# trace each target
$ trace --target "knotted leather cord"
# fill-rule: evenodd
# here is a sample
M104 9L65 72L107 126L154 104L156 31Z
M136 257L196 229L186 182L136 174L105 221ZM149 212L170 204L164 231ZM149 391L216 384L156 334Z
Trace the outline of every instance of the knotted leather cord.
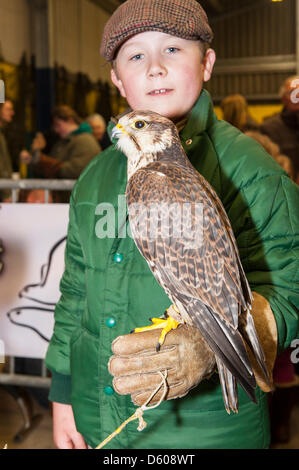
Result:
M144 420L143 415L144 411L150 410L158 407L165 398L166 394L168 390L167 381L167 369L164 374L160 371L158 371L162 379L161 382L150 396L145 403L134 412L134 414L121 424L117 429L98 445L95 449L101 449L117 435L121 432L128 423L136 419L140 420L137 429L138 431L142 431L147 425L146 421ZM164 390L159 402L155 405L148 407L147 405L152 399L162 386L164 386Z

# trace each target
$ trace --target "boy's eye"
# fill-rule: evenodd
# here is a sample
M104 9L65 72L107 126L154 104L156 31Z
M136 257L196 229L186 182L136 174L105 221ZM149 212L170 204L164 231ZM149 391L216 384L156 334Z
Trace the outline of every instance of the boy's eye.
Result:
M135 120L132 126L133 128L137 129L141 129L145 127L146 126L146 122L142 120L137 120L136 122Z
M134 61L138 61L139 60L143 57L143 54L137 54L130 59L130 60Z
M169 47L165 50L171 53L173 53L178 51L180 50L176 47Z

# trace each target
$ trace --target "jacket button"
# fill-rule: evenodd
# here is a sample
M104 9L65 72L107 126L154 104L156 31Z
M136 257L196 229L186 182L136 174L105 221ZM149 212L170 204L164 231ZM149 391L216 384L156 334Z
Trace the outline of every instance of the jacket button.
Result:
M113 258L116 263L121 263L123 259L123 255L119 253L117 253L113 256L115 257Z
M114 390L111 386L107 386L104 388L104 392L105 394L110 396L114 394Z
M110 327L110 328L115 326L116 324L116 320L112 317L111 317L107 319L106 322L106 326Z

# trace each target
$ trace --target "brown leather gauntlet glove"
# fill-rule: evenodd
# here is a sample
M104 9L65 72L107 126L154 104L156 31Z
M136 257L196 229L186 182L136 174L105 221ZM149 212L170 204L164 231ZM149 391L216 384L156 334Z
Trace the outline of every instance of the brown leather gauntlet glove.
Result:
M139 406L143 405L161 382L161 377L158 372L167 370L167 379L168 391L166 396L167 400L185 396L189 390L198 385L201 380L210 376L215 367L215 357L199 332L191 327L182 325L168 333L160 352L156 353L156 345L161 334L161 329L121 336L117 337L112 344L112 350L114 354L109 361L108 368L110 373L114 376L113 385L116 392L122 395L131 394L133 403ZM158 402L164 392L162 387L148 405L152 405Z
M264 352L267 369L271 381L272 389L268 386L257 362L248 348L247 349L257 383L264 392L268 392L273 391L273 369L277 353L277 348L278 336L276 322L275 318L268 301L261 295L253 291L253 300L251 312L259 339Z
M113 385L116 392L123 395L131 394L133 402L139 406L145 403L155 389L161 382L161 377L157 371L168 371L167 382L169 388L165 399L172 399L185 396L189 390L195 387L205 378L209 378L215 367L215 360L214 355L199 332L194 328L184 325L168 333L159 353L156 352L156 345L161 333L160 329L120 336L113 341L112 348L114 355L110 358L108 366L110 373L114 376ZM253 292L252 314L255 325L265 356L267 368L271 378L277 350L277 331L275 318L267 300L259 294ZM265 381L256 361L248 347L248 352L258 385L267 393L271 390ZM154 397L150 403L151 405L158 402L163 392L161 389Z

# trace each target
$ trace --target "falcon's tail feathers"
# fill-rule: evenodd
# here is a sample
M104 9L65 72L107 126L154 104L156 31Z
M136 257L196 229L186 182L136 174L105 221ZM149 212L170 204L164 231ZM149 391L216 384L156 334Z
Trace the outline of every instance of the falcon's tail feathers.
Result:
M237 384L236 380L220 359L216 357L216 361L222 390L225 407L228 414L230 414L231 409L234 413L238 413L238 397Z
M261 346L255 327L253 317L248 309L240 318L240 329L245 340L248 345L252 351L264 375L266 381L271 389L271 380L266 365L264 352Z
M253 298L251 290L246 276L240 259L239 254L237 251L237 255L239 270L240 279L244 298L245 304L246 302L246 308L243 301L243 305L242 305L245 310L248 305L251 305Z
M220 360L223 365L246 392L252 401L256 403L255 391L256 383L255 378L245 346L244 341L239 331L233 330L207 306L196 300L188 311L192 321L193 325L197 327L215 354L216 358ZM226 373L221 383L221 385L231 382L232 379ZM229 389L233 390L232 385ZM224 388L223 393L226 393ZM215 340L217 337L217 343Z

